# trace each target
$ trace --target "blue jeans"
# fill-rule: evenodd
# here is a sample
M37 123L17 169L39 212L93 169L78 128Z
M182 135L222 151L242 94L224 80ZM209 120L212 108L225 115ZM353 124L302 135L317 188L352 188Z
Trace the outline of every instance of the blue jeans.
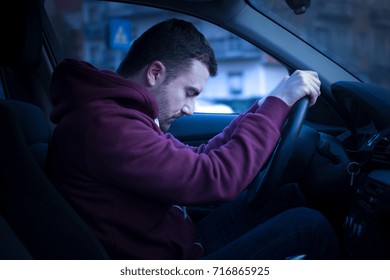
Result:
M235 201L223 204L197 224L197 239L203 246L205 253L204 259L286 259L304 254L304 259L337 259L339 255L339 245L332 228L324 216L317 211L306 207L306 203L296 184L290 184L283 187L272 195L265 206L258 211L254 211L248 204L246 198L246 192L242 193Z

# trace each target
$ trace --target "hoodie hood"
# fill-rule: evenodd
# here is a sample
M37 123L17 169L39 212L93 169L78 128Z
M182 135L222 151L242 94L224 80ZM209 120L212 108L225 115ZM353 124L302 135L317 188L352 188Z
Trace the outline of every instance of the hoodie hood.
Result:
M158 110L157 102L154 95L145 88L138 84L124 78L118 74L112 71L98 69L86 62L70 59L66 59L56 67L53 73L50 88L50 99L53 106L53 110L51 114L51 119L54 123L58 123L68 112L85 103L100 99L111 99L124 100L127 104L131 104L138 107L146 108L147 113L153 119L157 118Z

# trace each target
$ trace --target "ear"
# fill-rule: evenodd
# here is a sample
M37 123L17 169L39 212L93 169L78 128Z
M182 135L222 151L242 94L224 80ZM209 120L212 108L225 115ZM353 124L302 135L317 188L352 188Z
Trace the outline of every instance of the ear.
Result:
M152 61L147 68L146 74L147 76L147 80L148 86L154 87L157 83L158 84L162 83L165 78L166 73L166 69L162 62L158 61Z

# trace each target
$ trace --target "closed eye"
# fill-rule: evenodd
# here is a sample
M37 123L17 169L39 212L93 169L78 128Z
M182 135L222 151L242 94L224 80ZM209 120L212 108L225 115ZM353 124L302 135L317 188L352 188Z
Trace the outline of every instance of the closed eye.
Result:
M195 97L199 95L200 94L200 90L197 89L193 87L188 87L186 90L186 92L187 96L191 97Z

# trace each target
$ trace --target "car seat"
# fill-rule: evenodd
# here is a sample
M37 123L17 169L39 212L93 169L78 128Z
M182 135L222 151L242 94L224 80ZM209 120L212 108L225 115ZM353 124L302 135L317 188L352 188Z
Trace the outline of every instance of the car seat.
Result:
M51 126L47 116L47 108L42 103L43 94L38 94L33 84L43 80L37 76L37 69L42 65L43 19L42 7L44 0L15 0L1 3L0 33L4 39L0 47L0 63L2 77L11 72L19 81L12 81L6 84L8 99L0 100L0 212L6 224L1 229L0 235L3 236L3 232L14 232L34 259L109 259L109 256L99 241L86 224L55 188L47 177L43 169L48 145L51 135ZM21 93L18 86L21 82L25 83L28 94ZM14 243L16 251L21 248Z
M1 215L0 217L0 236L1 234L0 243L0 260L9 260L30 259L32 258L30 254L15 233Z
M46 151L51 133L51 128L45 114L39 107L32 104L14 100L0 100L0 130L2 135L0 139L0 212L31 254L34 259L110 259L107 253L90 229L59 193L46 176L42 168L46 155Z

